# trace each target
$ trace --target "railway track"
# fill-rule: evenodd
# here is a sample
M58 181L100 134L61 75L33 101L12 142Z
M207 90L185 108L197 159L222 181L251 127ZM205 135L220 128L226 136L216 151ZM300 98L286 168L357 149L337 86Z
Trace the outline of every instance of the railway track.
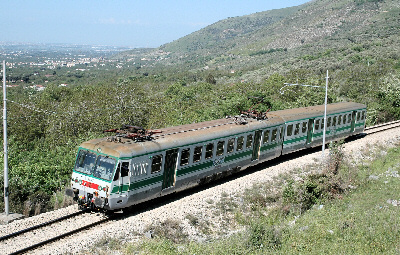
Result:
M364 133L368 135L368 134L372 134L382 132L391 129L396 128L400 126L400 120L396 120L398 121L394 121L386 123L373 126L365 128L365 129Z
M46 222L0 237L0 243L3 247L0 251L1 254L8 254L12 255L17 254L23 254L45 245L63 238L104 223L112 219L113 217L102 215L104 214L95 214L84 211L80 211ZM23 243L27 245L21 248L20 245L13 245L16 243ZM82 222L84 224L78 224Z
M40 247L88 229L89 229L116 218L103 216L97 217L90 217L94 215L83 211L79 211L47 222L43 223L0 237L0 245L7 247L13 243L22 243L16 240L17 238L26 239L30 239L25 242L27 246L22 248L20 247L10 247L10 249L5 250L0 248L0 254L22 254L30 252ZM41 240L37 240L31 237L34 236L41 235L34 231L40 230L41 233L46 233L48 228L52 226L59 225L63 222L67 222L66 225L81 221L88 222L87 224L77 227L66 229L62 228L58 231L51 230L50 232L54 232L63 233L52 236L42 235L44 236ZM395 128L400 127L400 121L394 121L392 122L378 125L366 128L364 134L367 135L381 132ZM26 236L31 233L33 235ZM36 240L29 240L34 239Z

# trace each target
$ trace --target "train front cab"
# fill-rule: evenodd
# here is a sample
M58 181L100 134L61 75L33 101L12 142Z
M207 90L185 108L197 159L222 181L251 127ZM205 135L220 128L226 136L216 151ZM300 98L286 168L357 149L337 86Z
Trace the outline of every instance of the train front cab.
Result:
M112 210L125 207L128 201L131 179L130 174L130 160L121 160L117 158L81 148L78 153L75 166L73 171L71 183L71 189L66 189L66 194L73 197L75 201L77 201L80 209L97 209Z

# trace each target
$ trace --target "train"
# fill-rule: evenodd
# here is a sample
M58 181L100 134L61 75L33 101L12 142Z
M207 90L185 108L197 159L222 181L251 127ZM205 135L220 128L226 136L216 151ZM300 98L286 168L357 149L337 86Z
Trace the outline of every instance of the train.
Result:
M366 120L366 105L352 102L343 102L326 105L326 121L324 121L325 105L321 105L260 113L253 111L243 112L239 115L208 121L153 130L147 130L134 126L125 126L120 129L106 130L116 134L84 142L79 147L71 179L71 187L66 190L66 194L73 197L81 209L94 209L106 211L120 210L149 200L210 182L245 169L251 166L303 149L322 146L324 129L326 136L325 143L357 135L364 131Z

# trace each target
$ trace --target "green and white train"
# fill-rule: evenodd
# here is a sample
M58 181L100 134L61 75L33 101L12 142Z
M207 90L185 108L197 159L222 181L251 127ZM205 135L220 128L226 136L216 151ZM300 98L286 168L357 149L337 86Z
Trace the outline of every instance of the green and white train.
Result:
M72 175L71 188L66 192L77 200L81 208L97 208L105 210L114 210L134 205L158 197L199 185L244 169L250 166L299 150L322 145L324 125L324 105L276 111L265 114L264 118L252 118L246 115L161 129L155 134L149 134L132 126L127 130L115 130L118 135L86 141L80 145ZM365 127L366 113L366 105L357 103L345 102L327 105L326 142L337 140L362 133Z

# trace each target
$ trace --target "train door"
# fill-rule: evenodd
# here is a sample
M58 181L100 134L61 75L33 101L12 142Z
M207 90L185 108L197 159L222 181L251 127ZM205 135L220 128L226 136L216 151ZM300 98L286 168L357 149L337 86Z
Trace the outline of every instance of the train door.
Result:
M129 169L129 162L120 162L118 165L117 169L117 173L115 175L116 179L117 177L119 181L118 186L119 184L118 192L121 197L127 197L128 195L129 188L130 184Z
M173 187L175 184L175 176L177 164L178 150L179 149L173 149L166 151L166 152L164 168L163 182L162 189L167 189L165 188Z
M351 133L355 131L355 124L357 111L353 111L352 114L351 127L351 131L350 131Z
M314 120L316 119L309 119L308 123L307 138L307 144L308 144L312 143L313 139L314 124Z
M262 130L259 130L255 131L255 133L253 146L252 159L250 160L254 161L259 159L260 151L261 144Z

